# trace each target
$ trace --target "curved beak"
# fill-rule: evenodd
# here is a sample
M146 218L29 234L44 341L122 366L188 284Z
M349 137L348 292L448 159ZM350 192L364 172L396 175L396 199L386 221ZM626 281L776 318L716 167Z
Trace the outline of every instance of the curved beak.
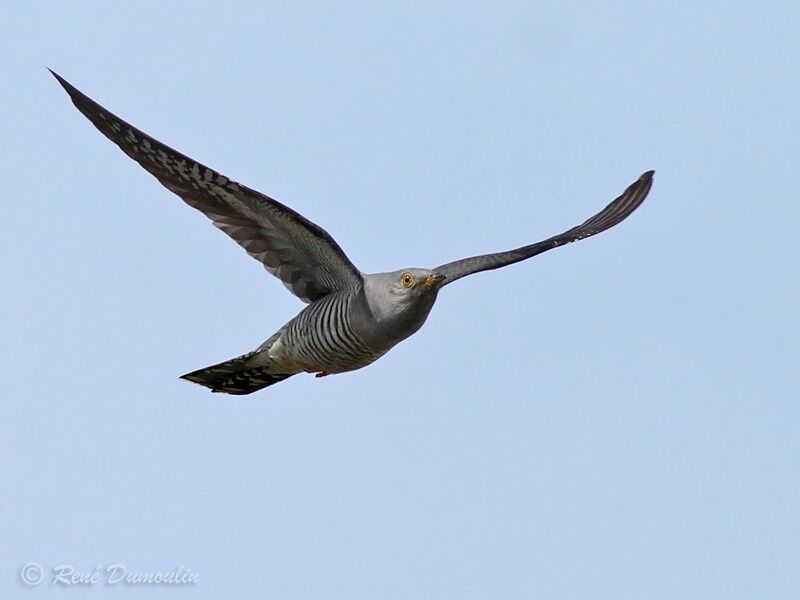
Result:
M446 275L436 274L432 274L427 277L423 282L424 285L429 288L436 289L440 287L446 279Z

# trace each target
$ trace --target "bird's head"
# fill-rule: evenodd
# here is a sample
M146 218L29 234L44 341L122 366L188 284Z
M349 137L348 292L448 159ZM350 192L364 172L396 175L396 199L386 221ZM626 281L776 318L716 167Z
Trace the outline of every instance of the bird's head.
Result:
M434 297L445 280L445 276L426 269L416 268L409 268L385 274L385 282L389 295L395 297L401 304L412 304L426 298Z
M374 320L396 331L398 335L405 337L416 331L425 321L436 299L438 291L445 281L445 276L430 270L418 268L406 268L394 272L366 275L365 292Z

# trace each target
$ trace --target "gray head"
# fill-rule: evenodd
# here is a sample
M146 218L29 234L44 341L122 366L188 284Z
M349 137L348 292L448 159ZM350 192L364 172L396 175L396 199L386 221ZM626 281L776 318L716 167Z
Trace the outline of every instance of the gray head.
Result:
M445 280L444 276L429 269L415 268L409 268L391 272L365 275L364 291L372 317L383 329L383 334L399 339L404 339L418 330L425 321L436 299L438 292Z

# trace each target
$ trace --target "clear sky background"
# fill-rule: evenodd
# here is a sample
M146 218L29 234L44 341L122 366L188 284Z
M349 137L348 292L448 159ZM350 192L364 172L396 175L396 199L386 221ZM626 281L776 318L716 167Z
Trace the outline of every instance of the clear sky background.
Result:
M0 62L2 320L0 597L355 599L623 599L800 598L799 260L800 6L796 2L736 3L322 3L40 3L5 7ZM423 330L363 371L318 380L301 375L249 397L219 397L177 376L252 349L303 306L244 252L109 143L75 109L43 66L51 66L114 112L190 156L279 199L327 229L364 272L423 266L530 243L576 225L596 212L648 168L658 171L650 198L628 221L608 232L503 270L470 277L445 289ZM200 576L193 588L26 588L17 573L29 561L86 570L121 562L131 571L169 571L182 565Z

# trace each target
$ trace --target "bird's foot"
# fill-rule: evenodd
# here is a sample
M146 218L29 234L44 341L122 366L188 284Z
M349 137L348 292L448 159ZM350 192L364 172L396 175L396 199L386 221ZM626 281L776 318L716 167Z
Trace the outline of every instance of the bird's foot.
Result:
M322 371L317 373L316 372L315 377L318 378L324 377L330 375L332 374L324 371Z

